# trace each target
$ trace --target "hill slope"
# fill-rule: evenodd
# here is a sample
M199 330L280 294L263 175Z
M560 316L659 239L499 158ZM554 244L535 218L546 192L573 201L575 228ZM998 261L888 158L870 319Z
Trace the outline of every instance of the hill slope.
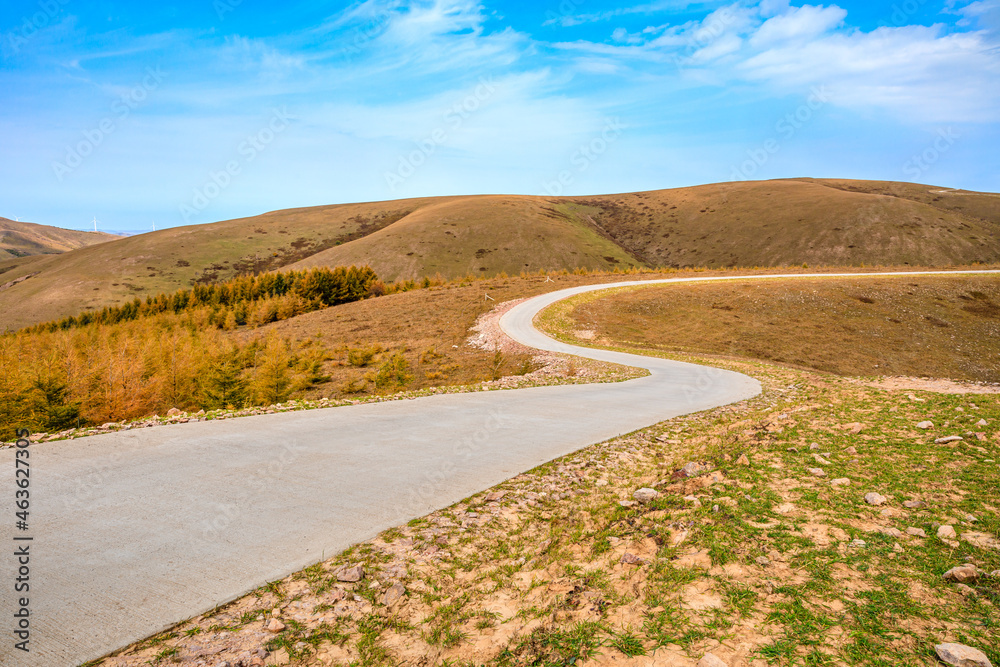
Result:
M461 196L290 209L248 218L160 231L50 256L27 257L0 263L0 331L144 296L261 270L369 263L386 281L441 273L448 277L576 268L603 269L631 266L706 267L883 265L942 266L1000 262L1000 196L912 184L837 180L792 179L776 181L730 183L641 193L571 198L512 196Z
M0 258L19 257L46 254L54 254L118 239L119 237L101 232L83 232L26 222L14 221L0 217Z

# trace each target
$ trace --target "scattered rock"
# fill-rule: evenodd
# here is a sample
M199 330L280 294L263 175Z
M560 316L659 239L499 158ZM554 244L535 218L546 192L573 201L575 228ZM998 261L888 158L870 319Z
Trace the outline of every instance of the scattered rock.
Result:
M384 606L391 608L401 600L405 594L405 587L400 583L395 583L387 589L382 600Z
M956 589L960 594L966 597L974 597L978 594L974 589L965 584L957 584Z
M851 481L847 478L838 478L831 480L831 485L835 487L842 486L850 485Z
M856 455L858 453L856 448L854 446L850 446L844 450L846 454L847 453L852 455Z
M990 549L1000 551L1000 541L988 534L979 532L967 531L969 532L963 532L962 537L966 542L983 549Z
M897 539L903 536L902 532L897 529L892 527L886 528L881 528L877 531L882 534Z
M707 653L697 662L697 667L728 667L727 663L712 653Z
M641 488L634 492L633 496L635 500L641 503L648 503L656 499L660 494L656 490L649 488Z
M813 457L815 461L821 465L829 465L832 463L819 454L814 454Z
M682 498L686 501L692 503L694 507L701 507L701 502L695 495L689 495Z
M812 475L819 477L825 477L826 475L825 471L820 468L807 468L808 472Z
M632 500L621 500L623 501L619 501L619 505L626 508L631 507L637 505L637 502Z
M680 475L687 478L696 477L707 472L712 468L708 465L697 462L687 462L679 471Z
M860 548L864 548L868 545L864 540L858 539L853 539L850 544L851 547Z
M933 428L934 425L932 421L922 421L917 424L916 427L924 430Z
M953 540L957 538L957 535L954 529L951 525L941 525L937 530L937 534L938 538L943 539L951 539Z
M819 450L820 448L819 444L815 443L811 443L809 446L810 451L811 450Z
M770 560L765 556L760 556L755 559L755 562L762 567L766 567L770 565Z
M908 500L903 502L904 507L911 509L915 509L920 508L925 506L925 503L919 500L914 499L912 500Z
M272 617L263 628L267 631L276 634L282 632L286 628L285 624L276 618Z
M978 518L971 514L966 515L966 521L970 523L974 523L978 522Z
M952 435L954 436L948 436L935 439L935 444L946 444L963 440L963 436Z
M924 530L920 528L912 527L908 527L905 532L909 535L916 537L922 538L926 538L927 536Z
M485 497L485 502L497 502L501 500L506 496L507 492L505 491L496 491L488 493Z
M351 583L359 581L364 578L364 568L361 564L354 566L341 568L336 574L338 581Z
M182 414L182 410L175 408L170 408L167 412L167 416L169 417L173 417L178 416Z
M876 492L868 492L864 497L865 502L870 505L877 506L883 505L887 501L886 497Z
M747 455L744 452L736 461L737 464L746 466L750 466L750 461Z
M977 649L962 644L954 643L943 643L935 646L935 650L940 660L946 664L955 667L993 667L991 663L985 654Z
M954 567L943 574L944 579L959 583L966 583L975 582L978 578L978 572L976 566L971 564Z
M623 564L628 564L632 565L646 563L646 559L643 558L631 553L626 552L622 556L619 562Z
M976 424L976 426L981 426L979 427L987 426L988 422L984 419L980 419Z

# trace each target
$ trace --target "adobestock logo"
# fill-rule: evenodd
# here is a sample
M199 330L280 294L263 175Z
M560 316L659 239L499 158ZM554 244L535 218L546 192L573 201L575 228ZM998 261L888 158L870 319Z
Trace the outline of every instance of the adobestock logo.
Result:
M915 180L923 175L928 171L951 149L961 136L950 127L939 129L935 138L931 144L919 154L913 156L903 164L902 170L905 175Z
M786 141L791 139L814 118L817 112L830 102L831 96L825 85L813 88L805 103L797 107L795 111L787 114L775 124L775 131L777 135L765 140L760 147L746 150L747 159L737 166L733 166L730 177L730 181L741 181L750 180L758 171L762 167L770 161L771 157L781 151L781 138Z
M194 216L202 212L232 184L235 178L241 174L244 166L251 163L282 133L297 119L287 111L286 107L272 110L272 115L268 122L257 132L248 136L235 148L240 158L228 161L219 171L210 170L206 182L200 187L194 189L190 202L180 204L179 211L185 223L189 223Z
M67 146L65 156L62 162L54 161L51 166L57 179L60 183L70 174L83 164L86 158L93 154L130 114L148 99L150 93L158 88L166 75L158 67L154 68L146 68L146 75L140 83L111 104L112 115L105 117L94 128L83 131L83 139L74 145Z
M29 16L25 16L21 25L8 35L9 44L14 53L19 53L22 47L42 29L52 24L61 11L63 6L69 4L70 0L41 0L37 3L40 10Z

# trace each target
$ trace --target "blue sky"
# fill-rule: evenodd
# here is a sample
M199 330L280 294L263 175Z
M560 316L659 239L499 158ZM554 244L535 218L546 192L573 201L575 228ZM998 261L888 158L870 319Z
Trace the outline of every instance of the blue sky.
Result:
M104 229L135 230L208 222L290 207L447 194L505 193L578 195L665 188L733 180L806 176L901 180L977 190L1000 191L1000 0L904 0L808 5L780 0L687 3L657 0L632 5L595 0L544 0L530 5L488 0L368 1L356 4L287 0L279 5L261 0L191 0L164 5L105 0L7 0L0 12L0 216L83 229L95 215Z

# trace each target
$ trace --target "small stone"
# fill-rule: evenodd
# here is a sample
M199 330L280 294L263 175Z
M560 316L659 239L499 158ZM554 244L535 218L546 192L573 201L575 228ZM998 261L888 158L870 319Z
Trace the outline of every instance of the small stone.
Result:
M826 459L822 456L818 454L814 454L813 457L816 462L821 465L829 465L832 463Z
M736 461L737 464L745 466L750 466L751 464L748 457L745 453L740 455L740 456Z
M362 565L358 565L351 567L342 567L336 574L338 581L351 583L353 582L357 582L364 578L364 569Z
M908 527L905 532L909 535L916 537L923 538L927 537L926 533L923 529L914 527Z
M608 480L606 479L600 479L596 480L595 485L599 487L606 486L609 484Z
M648 503L654 500L659 496L659 492L650 488L641 488L634 492L633 496L639 503Z
M820 449L820 445L816 443L812 443L808 446L810 450L818 450Z
M963 440L963 436L952 435L954 436L948 436L935 439L935 444L946 444Z
M619 501L619 505L626 508L631 507L637 505L637 502L632 500L621 500L623 501Z
M865 502L870 505L877 506L881 505L887 502L887 498L879 493L873 492L868 492L864 497Z
M808 471L811 475L819 477L825 477L826 475L825 471L820 468L807 468Z
M387 589L382 600L384 606L388 607L392 607L402 599L405 594L405 587L400 583L395 583Z
M728 667L727 663L712 653L707 653L697 662L697 667Z
M794 447L789 447L785 450L791 452L796 453L798 452L798 448Z
M851 547L860 548L864 548L868 545L864 540L858 539L853 539L850 544Z
M686 501L691 503L695 507L701 507L701 502L695 495L689 495L682 498Z
M877 531L884 535L898 539L902 537L902 532L897 529L892 527L886 528L881 528Z
M903 502L904 507L911 509L915 509L920 508L925 506L925 503L919 500L914 499L908 500Z
M979 520L974 515L970 514L969 513L966 517L966 521L970 523L975 523Z
M983 427L988 425L988 423L985 419L981 419L976 423L976 427L977 426Z
M978 572L976 566L971 564L954 567L943 574L943 578L949 581L960 583L968 583L975 582L978 578Z
M977 649L962 644L954 643L943 643L935 646L935 650L940 660L946 664L955 667L993 667L991 663L985 654Z
M978 594L974 589L964 584L956 584L956 590L962 595L968 597L974 597Z
M756 563L762 567L766 567L770 565L770 560L765 556L758 556L755 560Z
M282 632L286 628L285 624L276 618L272 617L264 627L266 631L276 634Z
M932 421L923 421L916 424L917 428L925 430L933 428L934 425Z
M847 453L852 455L856 455L858 453L856 448L854 446L850 446L844 450L846 454Z
M697 462L689 462L680 469L679 473L684 477L690 478L698 476L710 470L710 466L708 465Z
M182 414L182 410L175 408L170 408L167 412L167 416L169 417L173 417L178 416Z
M957 538L956 530L950 525L941 525L937 530L937 534L938 538L943 539L951 539L953 540Z
M835 487L842 486L850 485L851 481L847 478L838 478L831 480L830 485Z
M713 505L712 511L714 512L712 513L717 513L721 510L720 509L719 505L715 504L717 505Z
M623 564L628 564L632 565L644 563L645 559L638 556L634 554L626 552L622 556L619 562Z
M495 491L488 493L485 497L485 502L497 502L503 499L507 492L505 491Z

